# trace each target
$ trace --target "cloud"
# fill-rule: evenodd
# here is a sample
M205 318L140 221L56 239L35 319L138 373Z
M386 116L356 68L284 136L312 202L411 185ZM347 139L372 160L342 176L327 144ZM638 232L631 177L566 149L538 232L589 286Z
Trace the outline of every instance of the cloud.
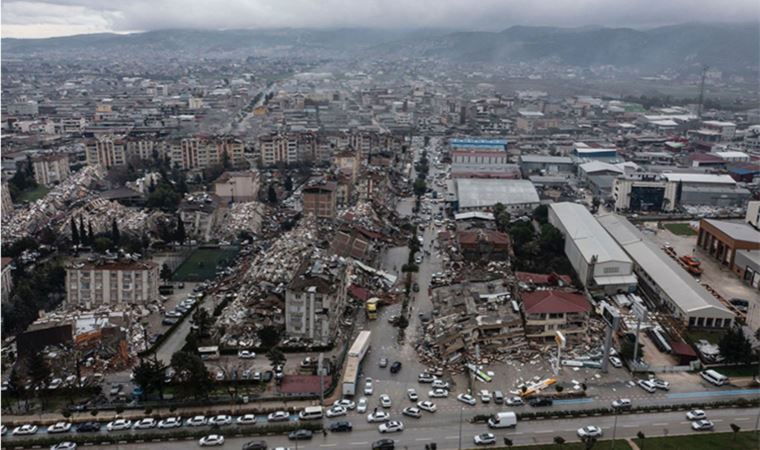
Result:
M590 25L645 27L687 22L737 22L760 17L760 4L755 0L730 0L722 3L709 0L549 0L375 0L130 0L113 1L92 0L3 0L2 5L2 35L24 37L85 33L108 31L121 32L175 28L221 29L240 28L317 27L367 27L390 28L441 27L474 30L499 30L514 25L582 26Z

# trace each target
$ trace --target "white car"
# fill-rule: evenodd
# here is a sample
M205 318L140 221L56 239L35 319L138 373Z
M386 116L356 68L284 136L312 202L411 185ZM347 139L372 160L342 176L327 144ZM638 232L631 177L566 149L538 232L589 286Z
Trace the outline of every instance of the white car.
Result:
M436 388L440 389L444 389L448 390L449 388L449 383L439 379L435 379L432 383L432 388L436 389Z
M417 405L420 409L433 413L437 410L437 407L435 403L428 401L421 401L417 403Z
M490 403L490 402L492 398L491 393L487 390L481 390L479 396L480 394L480 398L483 403Z
M211 417L208 422L209 425L213 425L220 426L230 425L232 423L232 419L231 416L227 415L216 415L218 416Z
M354 410L356 406L355 402L352 401L348 399L339 399L341 400L336 400L333 405L336 406L342 406L348 410Z
M381 424L378 428L380 433L400 432L404 430L404 426L402 422L398 421L391 421Z
M335 405L328 409L325 414L328 418L332 418L346 415L348 410L344 407L340 405Z
M240 350L238 353L238 357L242 359L253 359L256 357L256 353L252 351L246 350Z
M277 412L270 413L267 418L268 422L274 422L287 421L290 419L290 415L288 412L284 411L275 411Z
M694 430L699 431L711 430L715 427L712 421L705 419L701 420L693 421L691 425Z
M133 427L135 430L144 429L149 429L153 428L157 426L157 423L155 419L151 418L144 418L137 421L135 422Z
M669 390L670 388L670 383L667 381L659 379L653 379L652 382L656 388L664 390Z
M49 390L53 390L57 389L63 384L63 380L60 378L54 378L50 383L47 388Z
M371 413L367 416L367 420L369 423L380 422L384 422L389 420L390 414L382 410L378 410L372 413Z
M521 397L517 396L513 396L506 399L506 404L510 406L520 406L524 405L524 401Z
M581 438L598 438L602 436L602 432L601 428L594 426L587 426L581 428L577 430L577 435Z
M428 392L429 397L434 398L444 398L448 397L449 391L448 391L444 389L435 389Z
M638 381L638 384L641 388L650 393L654 393L656 391L656 387L653 382L652 382L648 380L643 380L643 379Z
M380 397L380 403L383 408L390 408L392 405L392 401L389 395L383 393Z
M225 379L225 375L223 371L217 371L215 375L215 380L218 381L222 381Z
M236 419L236 423L239 425L252 425L256 423L256 416L253 414L246 414L242 416L241 416Z
M418 375L418 382L421 383L431 383L435 381L435 377L433 375L426 372L424 372Z
M39 428L35 425L29 424L25 424L18 427L17 427L13 430L12 435L31 435L37 433L38 429Z
M476 404L476 399L472 396L468 394L462 393L461 393L457 396L457 400L463 403L473 406Z
M50 434L61 433L69 432L71 428L71 423L65 422L59 422L52 425L51 425L47 428L47 432Z
M360 398L357 404L357 408L356 409L358 413L365 413L367 409L368 403L367 398L365 397L361 397L363 398Z
M224 444L224 437L221 435L212 434L201 438L198 442L200 446L220 446Z
M629 399L625 398L621 398L616 400L612 402L612 407L616 409L627 409L632 407L632 401Z
M182 421L181 417L170 417L160 421L158 424L158 429L164 429L177 428L182 426Z
M369 396L373 394L374 389L373 388L373 380L370 378L366 378L365 381L364 394Z
M614 356L609 356L609 360L612 365L616 368L622 368L623 364L621 360L618 357Z
M693 421L696 420L701 420L706 419L706 413L702 410L692 410L686 413L686 418Z
M54 445L49 448L52 450L76 450L78 445L74 442L61 442L59 443Z
M112 431L118 431L130 429L132 425L132 421L125 419L116 419L116 420L109 422L106 427L107 431L111 432Z
M403 415L415 418L420 418L422 414L420 409L416 407L407 407L402 410Z
M482 433L474 436L474 443L477 445L488 445L496 443L496 438L494 434L490 433Z
M417 394L415 389L413 388L409 388L407 391L407 396L410 401L415 402L418 400L418 394Z
M194 427L197 426L204 426L207 424L207 420L205 416L202 416L198 415L200 416L195 416L186 420L186 426Z

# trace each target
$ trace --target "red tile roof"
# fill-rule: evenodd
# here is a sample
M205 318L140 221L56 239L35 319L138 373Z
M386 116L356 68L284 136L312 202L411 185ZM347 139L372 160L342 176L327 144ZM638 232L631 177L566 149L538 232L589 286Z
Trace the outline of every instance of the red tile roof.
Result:
M553 273L551 274L543 274L524 272L516 272L516 276L519 282L530 283L537 285L556 285L558 279L562 281L566 284L572 284L572 280L570 276L566 275L561 275Z
M530 314L553 313L568 313L589 312L591 308L590 304L584 296L577 294L560 291L549 290L545 291L525 292L520 295L525 307L526 313Z
M362 287L355 284L351 284L348 289L348 294L352 297L356 299L361 301L365 301L370 298L370 294L368 290Z

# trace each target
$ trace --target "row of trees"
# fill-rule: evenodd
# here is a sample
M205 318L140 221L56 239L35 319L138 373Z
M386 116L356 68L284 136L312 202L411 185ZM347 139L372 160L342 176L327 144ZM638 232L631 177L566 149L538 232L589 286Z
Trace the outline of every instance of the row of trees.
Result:
M33 189L39 187L34 176L34 170L31 158L28 154L26 160L18 163L17 165L17 169L13 177L8 181L9 192L13 201L17 201L18 197L23 191Z
M564 238L559 230L549 223L547 219L548 213L545 205L540 206L533 211L531 218L539 224L538 231L531 220L517 220L513 221L503 205L499 204L494 206L493 211L497 227L501 231L509 233L515 254L514 269L540 273L555 272L565 274L574 274L572 267L564 254Z

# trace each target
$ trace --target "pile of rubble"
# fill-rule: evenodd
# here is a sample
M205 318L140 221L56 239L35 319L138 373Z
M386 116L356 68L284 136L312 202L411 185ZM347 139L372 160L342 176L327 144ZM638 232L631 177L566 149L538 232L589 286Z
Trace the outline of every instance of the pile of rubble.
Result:
M220 239L231 240L236 239L240 232L243 231L253 234L257 234L261 231L262 217L267 214L265 205L259 202L253 201L254 202L234 203L228 210L225 218L221 222L217 234Z
M91 223L95 233L101 231L110 230L113 219L117 222L121 230L139 234L154 229L158 221L168 218L169 214L155 210L128 208L115 201L110 201L97 197L90 200L83 205L70 211L69 216L77 220L81 217L85 224ZM68 234L68 221L64 221L60 226L60 231Z

